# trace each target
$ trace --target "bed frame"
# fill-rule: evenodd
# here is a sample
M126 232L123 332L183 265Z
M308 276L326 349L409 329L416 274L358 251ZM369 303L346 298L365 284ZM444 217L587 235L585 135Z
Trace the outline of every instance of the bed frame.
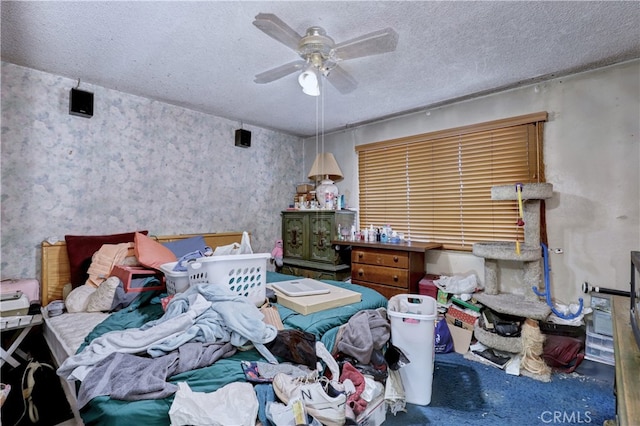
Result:
M63 289L70 279L70 269L66 246L65 242L50 243L46 241L41 243L42 251L41 288L41 303L43 307L53 300L61 300L63 296ZM213 248L231 244L235 242L241 243L243 232L229 232L227 233L189 234L162 236L151 236L159 242L169 242L188 238L202 234L207 245ZM68 381L60 376L60 381L73 413L76 425L84 425L77 406L75 382ZM52 355L57 368L63 360L57 359L52 350ZM45 332L45 340L50 347L51 345Z
M61 300L63 297L63 289L70 279L70 269L66 246L66 242L57 242L52 244L44 240L42 246L41 291L41 303L43 307L53 300ZM153 238L162 243L184 239L203 234L206 244L214 249L219 246L223 246L231 244L235 242L240 243L242 238L242 232L228 232L226 233L190 234L186 234L163 236L153 236Z

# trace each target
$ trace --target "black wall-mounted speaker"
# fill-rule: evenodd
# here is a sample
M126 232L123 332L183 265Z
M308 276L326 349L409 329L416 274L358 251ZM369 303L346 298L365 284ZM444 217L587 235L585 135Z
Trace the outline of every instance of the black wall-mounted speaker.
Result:
M69 114L89 118L93 117L93 108L94 94L90 92L83 91L78 89L72 88L70 92L69 103Z
M247 148L251 146L251 132L247 130L241 129L237 129L235 132L235 146Z

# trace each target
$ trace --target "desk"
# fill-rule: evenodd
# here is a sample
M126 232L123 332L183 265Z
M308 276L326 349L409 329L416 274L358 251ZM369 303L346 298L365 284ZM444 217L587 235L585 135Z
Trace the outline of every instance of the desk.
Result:
M19 324L0 329L3 333L9 331L14 331L13 341L8 349L0 348L0 366L7 362L14 367L18 367L21 363L13 357L14 353L19 356L26 359L26 354L18 348L33 327L42 323L42 315L38 314L37 315L33 315L30 322L22 321ZM21 317L25 318L26 316Z
M351 246L351 282L371 288L379 292L388 299L397 294L418 294L418 282L425 274L425 254L427 250L442 248L441 244L435 243L408 242L398 243L387 243L356 241L346 241L338 240L331 243L340 246Z
M614 338L615 376L616 408L619 426L640 425L640 349L636 343L630 322L630 301L628 297L618 296L612 296L612 315Z

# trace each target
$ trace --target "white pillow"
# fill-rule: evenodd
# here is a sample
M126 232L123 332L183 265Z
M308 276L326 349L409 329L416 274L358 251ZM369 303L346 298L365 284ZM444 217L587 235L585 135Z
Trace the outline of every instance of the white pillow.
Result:
M120 283L120 279L116 276L112 276L100 284L100 286L89 297L87 308L87 312L93 312L108 311L111 309L116 290L116 289Z
M65 300L65 304L68 312L72 313L79 312L83 312L87 311L87 307L89 302L89 297L97 290L95 287L88 285L81 285L72 290L68 295Z

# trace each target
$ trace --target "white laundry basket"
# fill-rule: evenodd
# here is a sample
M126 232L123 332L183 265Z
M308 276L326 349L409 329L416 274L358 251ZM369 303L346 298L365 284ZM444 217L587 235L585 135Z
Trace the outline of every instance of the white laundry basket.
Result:
M390 319L391 327L391 343L406 355L410 362L399 370L404 388L406 402L419 405L428 405L431 401L435 351L434 338L435 321L437 317L437 304L435 299L429 296L409 294L401 294L392 297L389 301L387 313Z
M160 265L160 268L164 274L167 292L170 295L174 295L183 292L189 288L189 279L187 271L174 271L173 269L178 262L170 262Z
M233 292L239 295L248 297L256 306L260 306L265 302L266 296L267 259L271 257L271 253L256 253L254 254L246 254L224 255L200 258L187 265L189 285L206 283L216 285L226 285Z

